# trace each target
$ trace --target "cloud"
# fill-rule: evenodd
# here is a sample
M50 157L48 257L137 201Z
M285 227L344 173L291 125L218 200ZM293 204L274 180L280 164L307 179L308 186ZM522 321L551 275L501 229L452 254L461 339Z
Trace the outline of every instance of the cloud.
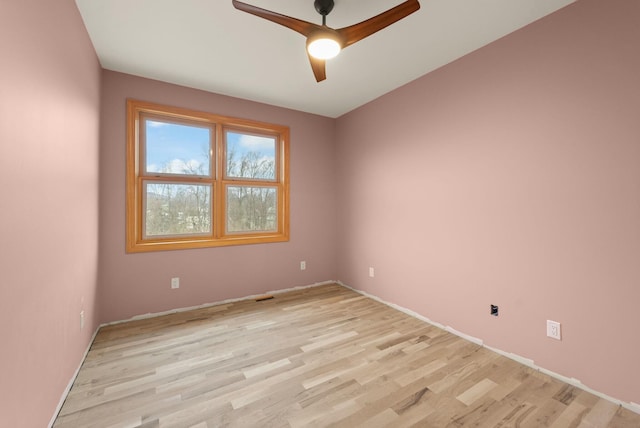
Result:
M240 134L239 143L240 146L248 151L269 152L273 152L275 145L275 138L271 137L255 136L254 135Z
M168 123L155 121L151 120L147 120L146 122L147 126L151 127L152 128L158 128L171 125Z
M207 165L200 161L195 159L188 160L186 161L182 159L174 159L163 165L151 164L147 166L147 172L153 172L173 174L189 174L208 175L208 169Z

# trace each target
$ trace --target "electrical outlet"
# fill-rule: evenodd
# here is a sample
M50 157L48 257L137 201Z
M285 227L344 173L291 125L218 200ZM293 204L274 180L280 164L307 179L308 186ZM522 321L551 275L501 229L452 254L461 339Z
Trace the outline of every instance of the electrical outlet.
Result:
M561 340L561 325L560 323L555 321L547 320L547 336L554 339Z
M180 278L178 277L173 277L175 278L171 278L171 288L174 289L178 289L180 286Z
M300 270L306 270L306 261L301 261L300 264Z
M83 330L85 324L84 311L83 309L80 313L80 330Z
M373 267L369 267L369 277L373 277L372 278L375 276L375 272Z

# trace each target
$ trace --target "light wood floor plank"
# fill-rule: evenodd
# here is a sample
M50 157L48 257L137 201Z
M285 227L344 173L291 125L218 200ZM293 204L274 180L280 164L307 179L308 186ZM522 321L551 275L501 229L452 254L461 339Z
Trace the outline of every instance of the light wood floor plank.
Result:
M219 427L495 427L614 428L640 427L640 416L449 333L340 286L326 285L276 295L274 299L262 301L240 301L101 328L53 427L57 428L80 427L206 428Z

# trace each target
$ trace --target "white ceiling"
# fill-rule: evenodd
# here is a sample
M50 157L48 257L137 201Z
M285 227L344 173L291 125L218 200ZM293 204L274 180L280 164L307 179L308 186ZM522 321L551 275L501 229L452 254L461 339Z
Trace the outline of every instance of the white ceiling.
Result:
M337 58L327 61L327 80L316 83L306 55L304 37L289 29L235 9L230 0L75 0L78 6L103 68L218 93L331 117L337 117L577 0L420 0L421 10L344 50ZM327 26L339 28L359 22L399 4L403 0L335 0L335 8L327 19ZM242 0L247 3L314 23L321 24L321 16L315 11L312 0Z

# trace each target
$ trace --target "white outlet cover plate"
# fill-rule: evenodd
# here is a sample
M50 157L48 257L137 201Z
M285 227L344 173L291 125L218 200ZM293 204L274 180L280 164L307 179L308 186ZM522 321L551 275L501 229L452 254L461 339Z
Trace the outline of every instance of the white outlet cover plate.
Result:
M555 321L547 320L547 336L554 339L561 340L561 325L560 323Z

